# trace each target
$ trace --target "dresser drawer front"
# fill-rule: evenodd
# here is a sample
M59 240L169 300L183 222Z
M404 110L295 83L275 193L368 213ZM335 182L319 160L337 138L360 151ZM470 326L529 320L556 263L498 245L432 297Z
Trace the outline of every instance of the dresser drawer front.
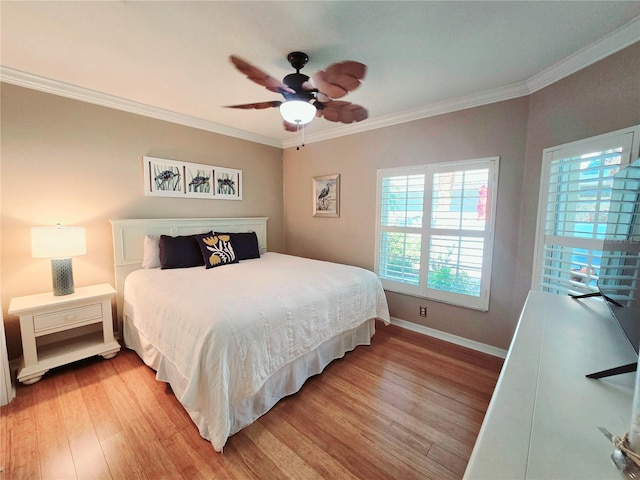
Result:
M34 315L33 319L34 323L34 332L37 334L51 333L55 331L64 330L72 327L94 323L101 322L103 314L101 303L59 311L54 313L38 315Z

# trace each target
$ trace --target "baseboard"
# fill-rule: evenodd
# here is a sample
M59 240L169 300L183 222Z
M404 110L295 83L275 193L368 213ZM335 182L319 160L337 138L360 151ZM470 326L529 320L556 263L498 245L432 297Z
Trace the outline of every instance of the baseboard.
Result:
M435 329L393 317L391 317L391 324L419 333L452 343L500 358L506 358L507 351L496 347L451 334Z

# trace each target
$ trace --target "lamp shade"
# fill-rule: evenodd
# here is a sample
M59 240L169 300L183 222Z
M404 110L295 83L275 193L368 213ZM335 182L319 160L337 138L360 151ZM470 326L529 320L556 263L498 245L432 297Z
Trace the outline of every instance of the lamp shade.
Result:
M295 100L288 100L279 106L281 115L286 122L302 125L310 123L316 115L316 107L313 105L305 101Z
M58 225L54 227L35 227L31 228L31 236L32 258L67 258L86 254L86 236L84 227L63 227Z

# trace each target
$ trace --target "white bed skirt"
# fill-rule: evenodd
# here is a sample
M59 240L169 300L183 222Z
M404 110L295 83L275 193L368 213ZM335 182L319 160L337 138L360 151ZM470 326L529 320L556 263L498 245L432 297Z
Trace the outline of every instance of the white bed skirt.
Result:
M266 413L282 398L297 392L309 377L321 373L326 366L334 360L341 357L359 345L370 345L371 339L375 332L375 319L370 319L353 329L327 340L316 349L300 357L295 361L285 365L268 378L256 395L244 399L231 407L231 435L247 426ZM170 384L175 395L180 400L186 388L187 381L172 363L164 358L144 337L135 327L130 319L125 314L123 329L125 345L136 352L147 365L156 371L156 379ZM204 416L185 407L191 418L197 426L202 437L210 441L208 433L209 429Z

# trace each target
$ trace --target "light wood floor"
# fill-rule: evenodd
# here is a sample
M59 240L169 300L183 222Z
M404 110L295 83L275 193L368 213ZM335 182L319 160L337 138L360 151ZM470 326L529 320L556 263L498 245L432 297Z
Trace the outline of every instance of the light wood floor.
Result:
M167 386L155 380L154 375L133 352L123 349L113 360L91 359L48 372L37 384L17 387L17 399L1 409L0 434L0 466L4 467L0 480L37 479L313 479L461 479L503 362L499 359L392 326L379 325L371 347L362 346L330 364L322 374L309 380L298 393L279 402L269 413L229 439L222 454L216 453L210 444L199 436L197 429Z

